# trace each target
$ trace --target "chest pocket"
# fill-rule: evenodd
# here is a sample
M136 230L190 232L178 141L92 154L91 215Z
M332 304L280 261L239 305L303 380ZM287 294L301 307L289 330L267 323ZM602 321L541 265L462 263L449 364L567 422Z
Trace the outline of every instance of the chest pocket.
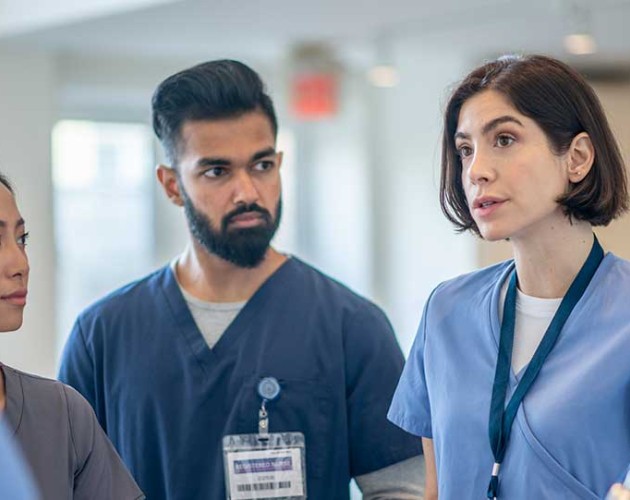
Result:
M333 454L335 447L332 438L332 396L329 388L322 383L314 380L279 379L281 391L277 399L268 403L266 407L269 418L269 432L301 432L305 435L307 477L322 477L328 473L328 469L333 462ZM261 406L261 400L257 392L257 385L261 377L252 377L245 382L239 395L238 426L237 433L256 433L258 429L258 413Z

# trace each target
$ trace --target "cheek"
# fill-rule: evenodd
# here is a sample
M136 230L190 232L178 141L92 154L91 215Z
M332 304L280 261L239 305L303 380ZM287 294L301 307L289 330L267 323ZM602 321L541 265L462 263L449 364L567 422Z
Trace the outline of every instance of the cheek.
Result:
M262 196L266 204L271 205L267 208L274 208L275 205L280 196L281 192L281 183L279 179L272 181L265 185L261 187Z
M465 195L466 200L470 203L474 197L475 196L473 184L469 181L468 177L462 173L461 178L462 187Z

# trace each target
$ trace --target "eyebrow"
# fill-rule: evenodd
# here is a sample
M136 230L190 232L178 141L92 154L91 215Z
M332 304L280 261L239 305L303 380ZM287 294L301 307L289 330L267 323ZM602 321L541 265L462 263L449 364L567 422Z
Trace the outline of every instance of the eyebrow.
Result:
M15 225L16 228L18 228L26 225L24 219L20 218ZM0 220L0 228L6 228L8 225L6 221Z
M216 157L205 157L197 160L197 167L220 166L229 166L232 162L226 158ZM257 152L250 158L250 164L264 158L276 154L275 148L270 147Z
M510 115L505 115L496 118L490 121L482 127L482 134L486 135L494 129L500 125L504 123L514 123L522 127L523 127L522 122L515 117ZM458 131L454 135L454 139L466 139L470 138L470 134Z

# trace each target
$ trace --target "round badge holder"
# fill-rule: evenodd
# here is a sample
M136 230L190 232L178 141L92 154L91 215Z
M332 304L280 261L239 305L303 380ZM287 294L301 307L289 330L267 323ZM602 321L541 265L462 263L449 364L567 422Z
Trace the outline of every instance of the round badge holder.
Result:
M259 381L257 388L258 395L264 400L268 401L272 401L276 399L279 395L281 391L280 385L278 381L275 377L265 377Z

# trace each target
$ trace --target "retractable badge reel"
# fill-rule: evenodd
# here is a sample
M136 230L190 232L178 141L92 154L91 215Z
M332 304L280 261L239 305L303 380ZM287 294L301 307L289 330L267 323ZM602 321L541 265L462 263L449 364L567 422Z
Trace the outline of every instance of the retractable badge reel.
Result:
M304 435L300 432L270 433L270 412L273 418L273 402L281 398L281 386L275 377L265 377L260 380L256 388L261 404L258 414L258 434L248 434L228 435L223 437L223 449L226 484L226 499L233 500L268 499L299 500L306 499L305 446Z

